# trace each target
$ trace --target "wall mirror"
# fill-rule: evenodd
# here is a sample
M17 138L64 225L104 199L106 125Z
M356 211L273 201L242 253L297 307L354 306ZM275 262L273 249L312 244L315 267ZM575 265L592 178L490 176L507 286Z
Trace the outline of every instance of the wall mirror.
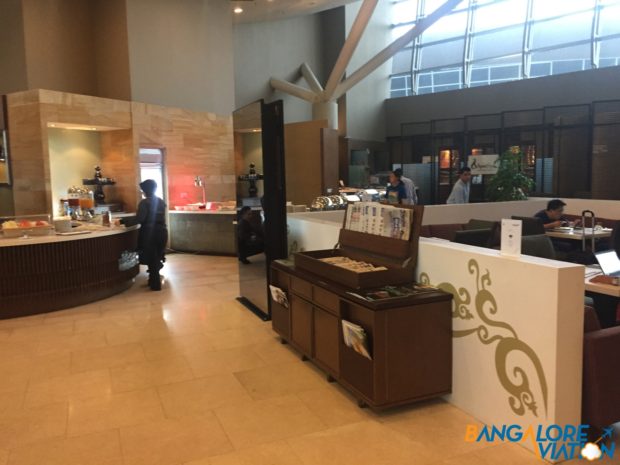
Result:
M239 301L263 319L267 321L270 317L270 302L268 297L269 267L272 260L286 258L287 254L285 191L284 178L284 140L282 108L282 101L265 104L262 100L248 105L233 112L234 142L235 161L237 185L236 190L238 214L236 230L239 260L239 282L240 294Z
M7 127L7 111L6 96L2 96L0 103L1 103L0 108L0 185L11 185L9 153Z

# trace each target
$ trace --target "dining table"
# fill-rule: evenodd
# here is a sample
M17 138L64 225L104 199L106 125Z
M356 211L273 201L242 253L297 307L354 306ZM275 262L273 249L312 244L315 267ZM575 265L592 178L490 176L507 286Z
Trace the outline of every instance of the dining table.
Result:
M592 252L595 252L595 239L602 239L611 237L612 233L612 228L602 228L596 227L592 228L572 227L566 226L568 227L559 227L545 230L546 235L553 238L573 240L578 240L582 241L582 250L586 250L586 243L589 239L592 243Z

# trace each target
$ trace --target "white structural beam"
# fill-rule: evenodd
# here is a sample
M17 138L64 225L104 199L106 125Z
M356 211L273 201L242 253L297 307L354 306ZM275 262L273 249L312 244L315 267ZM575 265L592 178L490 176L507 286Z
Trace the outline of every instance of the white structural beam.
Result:
M444 4L428 16L422 19L408 31L385 48L357 70L344 81L338 84L330 99L336 100L344 94L351 88L371 73L389 59L396 53L440 19L455 8L462 0L447 0ZM326 95L329 89L326 85Z
M323 88L318 80L316 76L308 64L304 62L301 66L300 70L301 70L302 75L308 84L310 88L314 93L319 94L323 92Z
M295 84L282 80L274 78L271 78L270 83L273 88L313 103L318 100L318 96L313 92Z
M364 0L338 57L326 84L324 95L324 100L332 100L335 90L345 73L346 69L355 50L358 45L379 0Z

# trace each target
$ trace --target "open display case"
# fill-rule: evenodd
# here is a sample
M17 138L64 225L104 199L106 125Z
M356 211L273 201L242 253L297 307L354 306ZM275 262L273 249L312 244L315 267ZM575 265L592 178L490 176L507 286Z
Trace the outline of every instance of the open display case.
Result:
M349 207L339 237L339 248L328 250L301 252L294 255L294 261L277 260L271 263L271 285L272 328L288 343L327 374L328 380L338 382L355 396L360 406L382 409L448 394L452 387L452 295L430 286L421 286L414 283L414 270L417 259L419 234L423 211L423 206L392 206L361 202ZM370 269L353 270L327 262L325 258L364 261ZM410 217L408 227L402 223L391 225L384 218ZM380 211L383 221L377 218Z
M417 257L417 250L424 206L394 206L370 202L360 202L356 204L349 204L339 238L338 247L334 249L294 253L295 266L352 288L364 288L404 283L413 281L413 273Z
M8 217L0 217L0 230L5 238L13 238L33 236L42 236L51 234L54 229L49 214L39 214L37 215L27 215Z

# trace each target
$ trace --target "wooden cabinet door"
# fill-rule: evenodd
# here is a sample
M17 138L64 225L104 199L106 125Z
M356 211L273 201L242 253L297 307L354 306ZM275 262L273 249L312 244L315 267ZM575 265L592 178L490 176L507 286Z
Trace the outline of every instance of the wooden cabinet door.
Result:
M339 371L339 332L340 328L339 319L335 316L317 307L314 307L314 354L316 359L324 364L333 374L338 375Z
M271 307L272 329L277 332L280 336L286 340L290 340L290 309L273 300L270 295L271 303ZM290 274L272 268L271 273L271 281L274 286L278 287L284 291L289 299L290 297L289 287L290 278Z
M290 305L291 327L291 338L293 343L303 352L308 356L312 356L313 313L313 308L311 304L298 296L291 294Z

